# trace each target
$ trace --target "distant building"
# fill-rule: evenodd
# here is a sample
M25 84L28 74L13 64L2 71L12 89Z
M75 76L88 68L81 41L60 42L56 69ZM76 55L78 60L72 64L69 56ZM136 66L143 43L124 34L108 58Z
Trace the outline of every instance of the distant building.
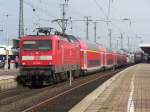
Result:
M12 48L11 48L13 52L15 55L19 55L19 39L13 39L13 44Z

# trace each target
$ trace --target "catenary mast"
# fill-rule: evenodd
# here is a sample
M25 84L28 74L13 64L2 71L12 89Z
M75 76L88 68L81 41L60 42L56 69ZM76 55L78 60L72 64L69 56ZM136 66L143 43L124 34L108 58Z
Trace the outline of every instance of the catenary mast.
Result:
M24 20L23 15L23 0L19 0L19 8L20 6L19 11L19 26L18 37L20 37L24 35L24 23L23 18Z

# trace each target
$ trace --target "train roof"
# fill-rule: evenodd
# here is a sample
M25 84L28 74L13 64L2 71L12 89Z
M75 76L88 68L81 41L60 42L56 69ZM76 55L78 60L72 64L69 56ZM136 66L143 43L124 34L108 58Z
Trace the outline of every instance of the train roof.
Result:
M96 43L85 40L83 40L79 38L78 39L81 49L87 50L91 50L100 51L102 48L102 46Z
M44 39L42 40L47 39L49 38L50 39L53 37L57 37L57 35L26 35L24 36L23 36L19 39L24 40L31 40L36 39L34 40L39 39Z
M77 38L72 35L28 35L21 37L21 40L33 40L33 39L37 40L42 39L40 40L45 40L53 38L57 39L56 38L58 39L63 38L63 39L65 38L70 42L77 42L78 41Z

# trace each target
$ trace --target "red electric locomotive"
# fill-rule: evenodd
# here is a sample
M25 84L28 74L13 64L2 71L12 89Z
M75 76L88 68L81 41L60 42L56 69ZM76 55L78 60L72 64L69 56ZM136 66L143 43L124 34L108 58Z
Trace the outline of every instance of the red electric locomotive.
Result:
M57 34L51 34L51 29L45 28L39 28L38 30L38 34L36 35L28 36L24 36L20 38L20 60L21 66L19 80L23 83L27 85L44 85L56 81L60 79L66 79L68 74L66 73L69 71L73 71L74 75L78 74L80 69L80 49L79 44L77 39L72 36ZM39 35L42 31L45 35Z

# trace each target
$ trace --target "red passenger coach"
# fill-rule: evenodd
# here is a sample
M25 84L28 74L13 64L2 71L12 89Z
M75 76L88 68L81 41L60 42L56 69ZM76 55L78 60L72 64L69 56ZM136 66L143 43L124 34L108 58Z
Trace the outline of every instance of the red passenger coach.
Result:
M113 67L115 63L114 52L110 49L106 49L105 56L105 62L106 60L105 64L105 68L112 68Z
M106 48L105 48L101 46L99 46L101 54L101 65L103 69L106 64L106 59L105 61L106 53Z
M120 58L121 56L121 61L120 65L123 65L121 66L126 65L127 61L127 56L124 51L120 51L120 56L121 54Z
M116 63L117 66L122 66L127 64L127 55L122 51L117 51L117 52L116 56L117 54L116 60L117 65Z
M80 47L80 57L81 61L80 59L81 70L84 72L91 72L99 70L104 66L102 66L103 64L104 63L102 58L103 58L102 54L100 53L102 53L99 45L94 43L89 42L81 40L82 39L79 39Z

